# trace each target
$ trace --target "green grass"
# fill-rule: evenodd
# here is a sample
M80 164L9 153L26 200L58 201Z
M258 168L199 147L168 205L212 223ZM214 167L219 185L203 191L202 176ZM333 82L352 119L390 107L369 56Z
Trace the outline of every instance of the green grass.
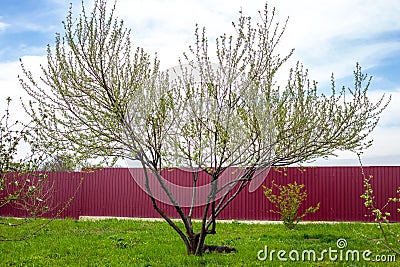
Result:
M377 254L387 255L391 253L382 246L369 241L369 238L379 239L380 235L375 225L356 223L324 224L306 224L298 225L296 230L289 231L285 229L283 225L251 225L236 223L217 225L217 234L207 238L206 243L209 244L233 246L238 249L238 253L224 254L206 254L200 257L186 255L186 251L183 243L175 232L164 222L151 222L127 220L122 221L110 220L91 222L86 222L71 220L56 220L33 237L24 241L0 242L0 266L7 266L281 266L395 266L399 263L374 263L363 261L330 261L327 254L324 261L308 262L279 261L275 253L272 260L258 261L257 252L267 246L269 250L284 250L288 253L292 250L315 250L318 254L325 249L338 249L336 243L339 238L345 238L348 246L342 250L370 250ZM18 227L1 227L0 231L7 231L7 235L16 235L24 229ZM400 226L396 224L393 229L400 230Z

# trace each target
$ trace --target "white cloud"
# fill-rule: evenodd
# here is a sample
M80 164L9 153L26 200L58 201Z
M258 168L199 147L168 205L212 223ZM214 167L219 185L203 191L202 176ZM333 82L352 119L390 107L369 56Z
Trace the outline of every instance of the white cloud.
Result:
M231 23L237 16L242 5L247 10L251 10L254 3L250 0L247 4L245 0L225 1L213 1L177 0L167 1L159 0L137 1L121 0L117 2L117 13L118 17L124 19L128 27L132 29L134 44L145 47L147 51L153 52L158 52L163 67L166 68L176 65L183 52L187 50L188 46L193 44L195 25L198 24L200 28L206 27L207 34L211 42L214 43L215 38L225 32L229 32L233 29ZM263 6L258 6L253 9L253 14L256 14L257 10L263 8Z
M397 0L389 0L377 1L369 0L349 1L345 0L337 1L329 1L307 0L303 1L271 0L271 4L276 6L281 17L290 16L288 28L284 40L289 44L296 48L296 57L305 62L310 69L310 74L318 80L328 79L333 71L338 78L351 74L356 62L360 62L363 66L368 67L372 66L395 50L399 51L400 47L398 43L385 42L376 40L380 35L391 31L400 30L400 21L398 17L400 6ZM359 44L354 43L359 40Z
M391 96L391 100L387 108L382 112L381 117L379 124L379 126L393 129L397 127L399 127L400 129L400 86L398 89L390 92L380 91L376 91L370 92L370 96L372 100L376 102L384 93L387 97ZM400 144L399 146L396 148L400 148ZM400 138L398 138L399 140L400 142ZM399 136L394 136L397 137Z
M13 96L13 98L17 98L20 96L21 90L19 90L19 85L17 77L18 75L17 73L19 66L18 62L10 62L6 63L0 63L0 101L3 101L6 97L11 96Z
M20 63L18 60L14 62L0 63L0 115L4 110L5 106L7 97L11 97L12 101L11 112L10 112L12 120L18 120L23 121L26 119L26 115L21 104L20 97L26 104L29 97L20 84L17 76L22 74ZM38 78L40 74L40 64L45 63L46 57L32 56L27 56L22 58L24 64L28 70L31 70L33 75Z
M281 52L285 53L292 48L297 48L291 65L297 60L304 62L309 69L311 78L321 81L329 81L332 71L338 79L351 74L356 62L360 62L365 69L374 66L394 51L399 51L399 43L391 41L373 41L382 34L391 31L400 30L400 21L398 17L400 6L397 0L384 0L380 1L368 0L359 0L349 1L345 0L333 1L306 0L302 1L280 0L269 0L269 8L276 7L276 18L282 25L288 16L290 17L288 27L281 44ZM117 4L117 15L126 21L128 27L132 28L134 44L144 47L152 53L158 52L163 67L169 67L176 64L177 60L194 40L193 34L195 23L207 28L208 35L212 41L222 33L232 31L231 22L237 19L239 10L243 9L244 14L252 16L254 20L260 19L256 11L263 10L265 2L253 0L221 0L217 1L173 0L153 0L141 1L119 0ZM368 46L363 40L368 41ZM358 40L360 44L354 44Z
M400 164L400 140L399 136L400 132L400 88L397 90L389 93L381 91L376 91L370 92L370 96L371 100L376 102L385 93L387 97L391 96L391 101L385 110L381 113L379 122L375 130L371 133L369 138L374 141L373 142L372 146L365 151L363 157L370 161L371 158L379 158L392 161L393 162L398 162L395 164Z
M12 121L18 120L21 121L25 116L22 106L19 99L24 93L20 86L17 78L19 66L18 62L11 62L7 63L0 63L0 114L4 114L4 111L6 107L6 99L11 96L12 101L10 105L10 114Z
M4 30L11 25L8 24L0 21L0 32Z

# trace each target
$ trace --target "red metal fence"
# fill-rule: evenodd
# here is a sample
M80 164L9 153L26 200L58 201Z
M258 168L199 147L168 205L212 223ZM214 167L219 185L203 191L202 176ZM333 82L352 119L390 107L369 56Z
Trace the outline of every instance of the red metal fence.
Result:
M69 207L62 213L61 217L79 218L79 216L106 216L156 218L161 217L154 211L149 197L138 185L132 177L131 173L142 175L139 168L132 172L124 168L108 168L97 170L91 173L79 172L66 173L68 172L50 173L50 177L55 180L54 202L61 207L73 194L79 184L81 177L85 178ZM270 186L273 179L277 184L284 185L294 181L304 184L308 194L308 198L302 206L316 205L320 201L320 209L314 214L309 214L304 220L337 221L368 221L372 219L364 216L367 212L360 197L363 192L363 181L360 167L309 167L301 169L290 167L283 172L271 169L263 184ZM260 187L252 193L246 187L239 195L220 215L219 219L256 220L278 220L277 214L266 212L273 207L263 194L263 189ZM400 165L390 167L364 167L365 174L374 176L372 183L376 192L378 205L383 206L386 202L387 198L395 196L397 189L400 185ZM185 172L178 169L165 171L164 175L172 182L177 183L187 181ZM9 206L0 209L0 216L24 216L24 213ZM395 221L400 221L400 216L397 210L398 206L395 202L387 206L385 210L391 213L390 220ZM178 217L173 207L166 204L160 205L170 217ZM200 217L202 213L202 207L195 209L194 217Z

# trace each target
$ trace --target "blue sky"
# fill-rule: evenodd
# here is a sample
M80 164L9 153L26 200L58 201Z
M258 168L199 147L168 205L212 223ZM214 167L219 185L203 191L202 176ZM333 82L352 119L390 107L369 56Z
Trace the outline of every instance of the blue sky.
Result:
M364 153L364 163L368 165L400 165L400 4L399 0L342 0L330 1L308 0L297 1L287 0L269 0L269 7L276 7L276 18L282 22L289 16L289 23L280 48L283 54L291 48L297 49L288 67L300 60L309 70L310 77L318 81L322 90L329 89L330 74L334 72L338 85L351 86L353 82L352 75L356 62L360 63L366 73L373 76L370 93L373 100L383 93L391 94L392 102L383 115L380 123L371 137L374 141L374 145ZM210 41L222 33L232 31L231 22L235 20L240 10L256 19L258 10L263 10L266 1L252 0L117 0L117 12L119 18L125 19L126 26L132 29L133 45L144 47L150 53L158 53L163 69L177 65L178 59L192 42L195 23L206 27ZM62 23L68 11L70 0L0 0L0 98L25 96L18 83L17 76L20 72L18 61L20 57L34 73L39 71L39 64L45 64L46 45L54 43L55 33L62 31ZM354 155L340 152L340 157L316 162L321 165L358 165ZM72 0L74 13L80 10L80 0ZM86 9L91 9L93 0L85 1ZM284 80L285 72L280 73Z
M60 31L62 26L60 23L64 15L66 6L52 1L34 0L12 1L14 0L2 0L0 3L0 61L15 61L15 59L27 55L43 55L43 46L54 41L54 36L55 32Z

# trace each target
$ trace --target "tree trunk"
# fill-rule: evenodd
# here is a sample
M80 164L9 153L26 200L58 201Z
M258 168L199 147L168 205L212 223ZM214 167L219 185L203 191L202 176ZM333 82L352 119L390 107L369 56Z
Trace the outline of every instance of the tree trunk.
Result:
M192 255L201 256L203 253L203 247L205 239L207 235L208 234L203 234L205 235L201 236L200 232L191 236L189 244L190 244L187 248L188 255Z

